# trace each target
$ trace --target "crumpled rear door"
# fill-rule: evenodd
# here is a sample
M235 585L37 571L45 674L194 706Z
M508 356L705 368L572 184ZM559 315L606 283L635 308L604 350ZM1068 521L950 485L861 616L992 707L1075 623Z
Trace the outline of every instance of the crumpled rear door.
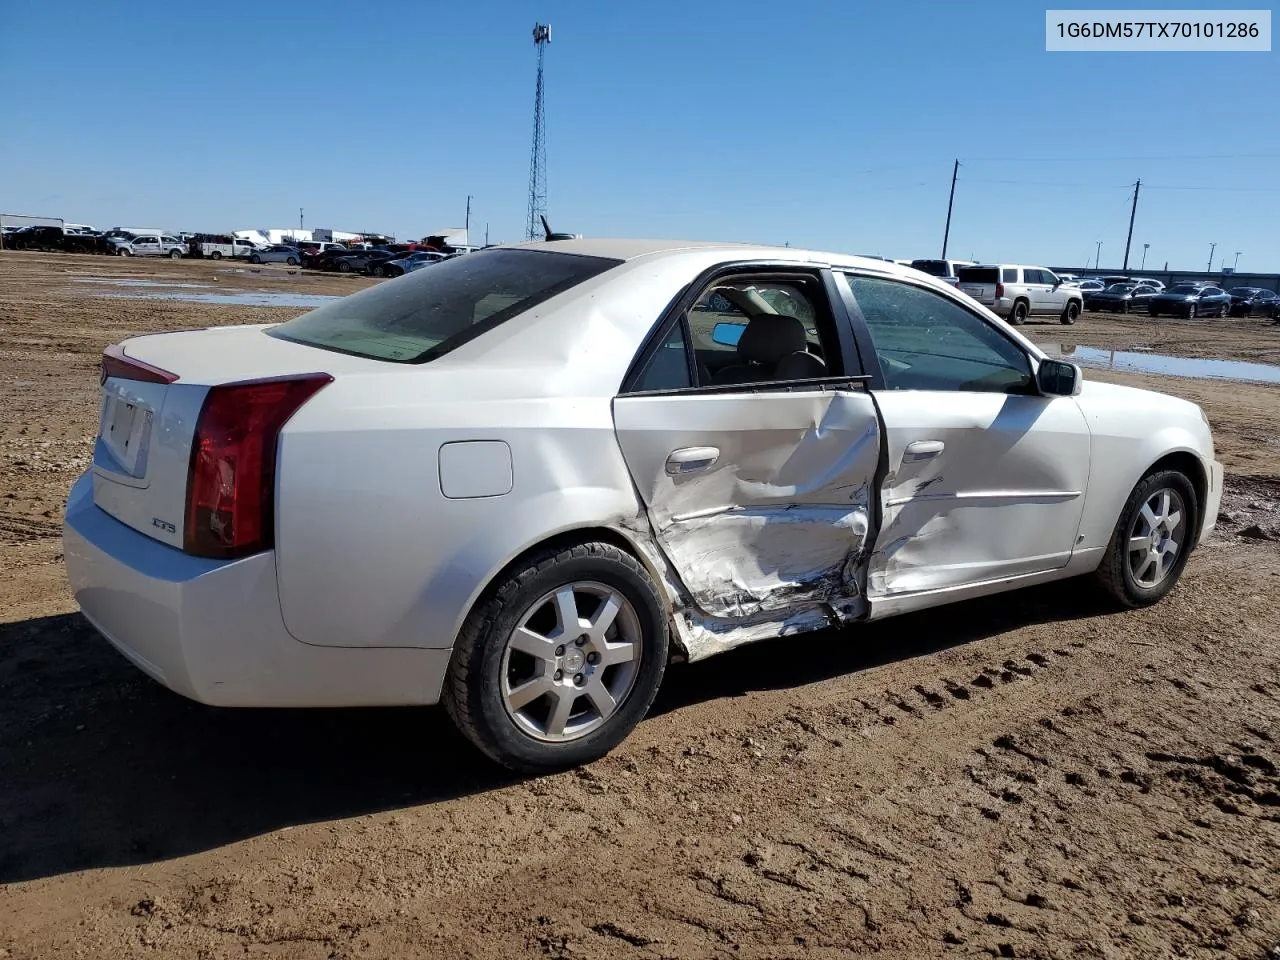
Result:
M872 398L857 386L839 388L815 387L792 390L621 396L614 401L615 428L627 465L646 506L660 546L702 614L719 618L747 618L826 605L845 611L861 607L861 565L868 544L874 481L880 457L880 428Z

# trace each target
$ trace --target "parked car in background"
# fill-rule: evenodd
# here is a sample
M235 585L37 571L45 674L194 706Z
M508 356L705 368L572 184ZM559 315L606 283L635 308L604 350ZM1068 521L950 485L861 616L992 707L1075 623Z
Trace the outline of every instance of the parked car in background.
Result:
M327 249L302 250L302 264L310 269L326 270L330 269L329 264L338 258L349 255L355 251L343 245L330 245Z
M445 254L428 251L415 251L406 256L402 255L383 263L374 263L370 268L370 273L375 276L386 276L390 277L399 276L413 271L427 265L436 263L448 258Z
M282 262L292 266L298 266L301 261L301 253L297 248L283 244L274 244L266 248L253 251L248 258L251 264Z
M1153 286L1132 282L1115 283L1101 291L1091 291L1085 294L1084 304L1086 310L1119 313L1146 312L1148 303L1160 292Z
M1190 319L1228 316L1231 306L1231 299L1226 292L1214 285L1197 282L1180 282L1148 300L1148 307L1151 317L1165 315L1186 317Z
M673 653L693 662L747 643L785 636L758 659L795 657L802 632L866 622L1028 585L1091 574L1118 607L1148 607L1174 590L1192 552L1216 524L1224 478L1204 411L1181 398L1085 379L945 283L899 266L806 250L681 242L570 240L473 253L333 302L285 323L134 336L103 354L100 428L91 465L69 492L62 539L70 587L86 619L139 668L180 694L215 706L336 707L438 703L484 754L519 771L543 771L591 761L615 747L649 710ZM692 309L715 298L721 310Z
M961 267L974 265L974 261L964 260L942 259L917 259L909 262L912 268L936 277L952 285L956 285L958 281L957 272Z
M1082 292L1086 294L1085 303L1087 308L1087 294L1090 292L1097 292L1106 289L1107 285L1104 281L1096 278L1087 278L1076 281L1076 285Z
M118 255L125 256L157 256L175 259L183 257L187 251L186 244L173 235L143 235L135 236L130 240L117 239L113 241Z
M257 243L227 235L217 235L199 234L188 241L188 247L191 255L216 260L227 258L248 258L257 248Z
M958 274L958 288L1014 325L1020 325L1032 316L1057 316L1062 324L1074 324L1083 308L1083 294L1080 288L1064 283L1048 268L1021 265L999 264L960 267Z
M1249 287L1235 287L1226 291L1231 300L1230 315L1244 317L1273 317L1278 304L1277 293L1263 288Z
M339 256L322 264L322 269L344 273L368 273L375 264L381 264L396 258L400 255L389 250L379 249L368 249L352 251L343 256Z

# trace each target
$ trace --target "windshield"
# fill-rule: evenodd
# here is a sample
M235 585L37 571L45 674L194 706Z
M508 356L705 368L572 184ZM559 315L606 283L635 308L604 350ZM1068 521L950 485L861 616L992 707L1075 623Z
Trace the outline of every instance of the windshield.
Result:
M915 260L911 262L911 267L931 275L938 277L945 277L949 276L948 263L944 260Z
M1115 283L1106 288L1106 292L1113 293L1125 293L1135 289L1136 285L1132 283Z
M419 271L325 305L268 331L273 336L329 350L395 362L414 363L429 361L448 352L517 315L623 262L613 259L526 250L500 249L449 259L429 271Z

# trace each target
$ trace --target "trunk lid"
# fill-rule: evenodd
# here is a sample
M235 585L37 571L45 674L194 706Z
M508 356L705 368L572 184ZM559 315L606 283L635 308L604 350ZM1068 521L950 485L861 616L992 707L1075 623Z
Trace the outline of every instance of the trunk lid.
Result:
M95 443L92 469L94 502L100 509L137 531L176 548L182 549L192 442L202 407L210 386L239 381L320 372L337 376L354 372L394 372L395 365L326 351L265 335L268 324L151 335L125 340L121 345L124 361L137 361L176 376L175 382L154 382L125 375L108 375L102 380L99 431Z

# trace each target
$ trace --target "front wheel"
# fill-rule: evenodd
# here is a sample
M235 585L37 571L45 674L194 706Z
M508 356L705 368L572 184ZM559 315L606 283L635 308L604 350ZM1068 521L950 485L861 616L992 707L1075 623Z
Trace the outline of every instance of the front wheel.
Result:
M593 542L536 553L507 573L470 613L455 644L443 695L445 706L460 731L487 756L516 771L536 773L583 764L603 756L621 742L645 715L658 689L667 661L668 629L657 587L638 560L611 544Z
M254 254L249 257L249 263L251 264L258 265L262 263L261 258L256 254Z
M373 277L384 277L386 272L385 268L380 265L376 265L370 268L370 272Z
M1196 304L1191 304L1188 308L1188 313L1187 315L1189 320L1197 319L1197 315L1198 313Z
M1140 607L1155 603L1171 591L1181 576L1198 530L1199 507L1195 488L1184 474L1174 470L1164 470L1147 475L1135 488L1124 506L1103 560L1095 575L1104 590L1124 607Z
M290 255L286 260L287 265L292 266L298 266L298 259Z
M1010 316L1010 323L1013 325L1021 325L1025 323L1028 315L1028 304L1024 301L1017 301L1014 305L1013 310Z
M337 267L338 271L342 273L350 273L352 269L351 265L344 262L340 262Z
M1070 300L1063 314L1060 319L1060 322L1065 325L1071 325L1076 322L1080 314L1080 303L1074 300Z

